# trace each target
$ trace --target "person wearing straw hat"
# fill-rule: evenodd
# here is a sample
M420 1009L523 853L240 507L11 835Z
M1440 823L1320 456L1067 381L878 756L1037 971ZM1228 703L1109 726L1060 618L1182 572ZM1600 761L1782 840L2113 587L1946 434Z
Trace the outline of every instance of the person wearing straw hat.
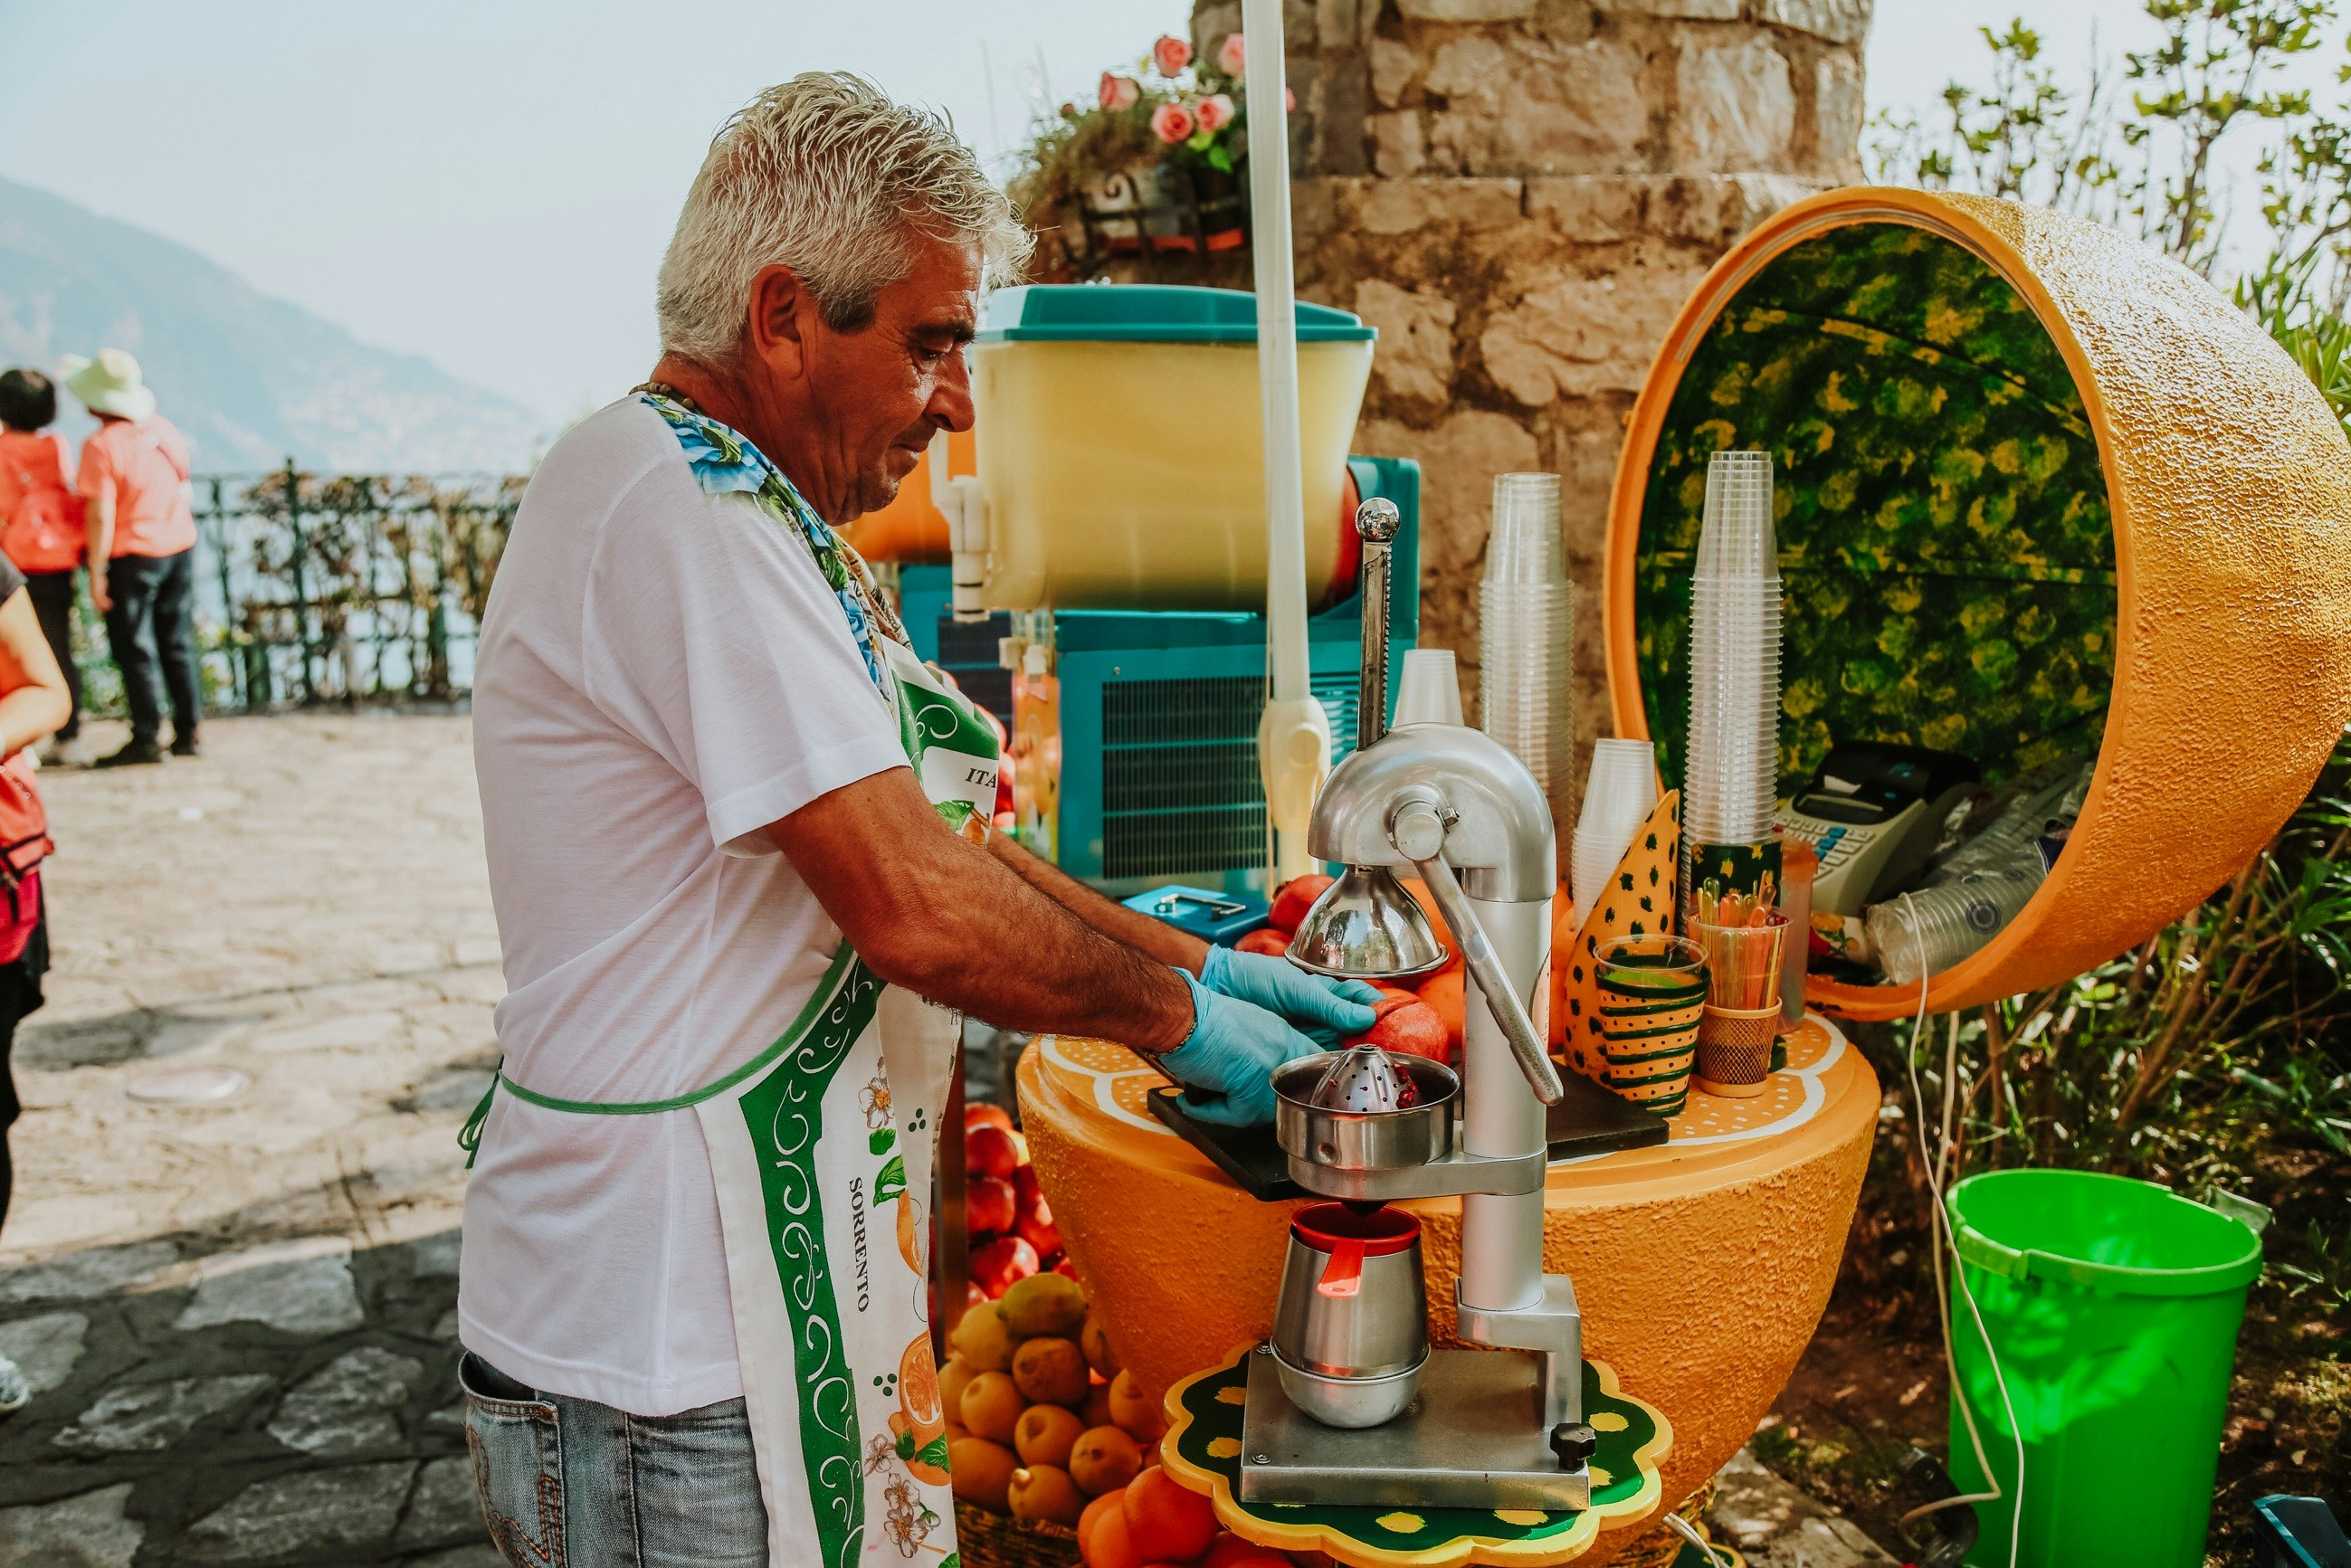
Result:
M171 753L183 758L198 755L199 706L193 610L195 531L188 443L159 412L136 359L122 350L108 348L93 360L67 355L59 363L62 382L100 423L83 446L76 486L85 500L91 596L107 624L110 650L121 674L133 733L126 746L95 763L101 768L161 762L162 701L167 690L174 726Z

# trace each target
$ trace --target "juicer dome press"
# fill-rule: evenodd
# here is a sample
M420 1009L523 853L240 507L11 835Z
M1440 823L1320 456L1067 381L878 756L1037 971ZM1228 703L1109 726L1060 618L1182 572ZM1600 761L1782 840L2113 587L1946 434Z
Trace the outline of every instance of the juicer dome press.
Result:
M1391 1058L1411 1092L1348 1099L1317 1094L1332 1060L1306 1058L1276 1071L1277 1135L1295 1183L1329 1200L1294 1219L1275 1336L1249 1357L1239 1491L1247 1500L1562 1511L1588 1507L1594 1433L1582 1422L1582 1324L1571 1279L1541 1271L1547 1108L1564 1089L1525 1004L1547 972L1555 869L1553 826L1544 793L1524 764L1493 739L1459 725L1410 724L1383 734L1387 632L1378 591L1396 516L1388 502L1369 500L1357 512L1366 580L1361 747L1330 775L1308 830L1311 855L1350 868L1301 921L1290 955L1315 973L1377 979L1427 972L1447 956L1396 871L1416 871L1462 947L1471 988L1462 1073L1414 1058ZM1417 1221L1380 1208L1388 1200L1441 1196L1463 1198L1458 1333L1469 1348L1426 1350Z

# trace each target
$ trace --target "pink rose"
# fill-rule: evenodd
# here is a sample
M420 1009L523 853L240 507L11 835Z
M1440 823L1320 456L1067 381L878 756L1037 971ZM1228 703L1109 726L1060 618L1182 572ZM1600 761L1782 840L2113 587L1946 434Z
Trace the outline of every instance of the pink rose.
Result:
M1133 78L1106 71L1101 78L1099 88L1099 103L1103 110L1116 111L1131 108L1140 99L1141 85Z
M1245 55L1244 35L1237 31L1228 35L1219 46L1217 55L1217 66L1224 75L1237 79L1244 77Z
M1233 99L1227 94L1219 93L1202 98L1195 107L1198 128L1203 131L1214 132L1231 123L1237 112Z
M1173 144L1184 141L1192 135L1196 126L1195 114L1180 103L1170 101L1160 105L1153 113L1150 123L1153 130L1164 143Z
M1169 35L1159 37L1152 47L1152 61L1160 74L1172 78L1183 72L1192 60L1191 46L1184 39Z

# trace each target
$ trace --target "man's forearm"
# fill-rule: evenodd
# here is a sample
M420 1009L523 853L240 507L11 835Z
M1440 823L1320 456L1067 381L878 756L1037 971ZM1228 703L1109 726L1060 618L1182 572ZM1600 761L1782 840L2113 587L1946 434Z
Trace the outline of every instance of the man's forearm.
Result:
M1005 1028L1091 1035L1156 1053L1183 1044L1195 1027L1191 989L1169 964L1093 928L1061 903L1031 886L1002 860L946 830L905 769L894 769L820 798L768 830L865 962L883 979Z
M902 981L934 999L1000 1027L1031 1032L1061 1032L1108 1039L1154 1055L1183 1045L1195 1024L1191 991L1173 966L1090 926L1079 915L1030 886L993 858L957 841L990 877L1002 879L996 896L969 900L957 913L958 938L923 953Z
M1178 967L1196 976L1201 973L1209 945L1175 926L1142 914L1107 897L1016 844L1007 833L992 834L989 843L998 859L1024 882L1070 911L1093 929L1166 964Z

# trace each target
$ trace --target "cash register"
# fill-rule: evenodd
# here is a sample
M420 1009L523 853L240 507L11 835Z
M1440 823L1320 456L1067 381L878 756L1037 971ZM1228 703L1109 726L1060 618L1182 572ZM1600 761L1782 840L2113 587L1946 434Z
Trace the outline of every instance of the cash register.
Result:
M1884 894L1899 888L1918 873L1935 849L1950 812L1973 794L1980 778L1980 768L1967 758L1918 747L1882 742L1848 742L1834 746L1813 776L1779 805L1774 819L1785 836L1805 840L1817 851L1821 862L1811 897L1814 913L1853 915Z

